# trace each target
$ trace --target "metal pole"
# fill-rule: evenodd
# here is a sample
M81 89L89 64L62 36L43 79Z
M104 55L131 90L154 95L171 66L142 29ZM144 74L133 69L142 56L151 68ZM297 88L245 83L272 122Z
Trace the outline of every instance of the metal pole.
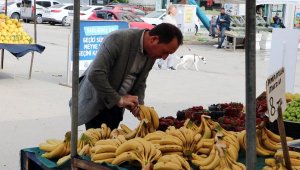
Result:
M36 0L34 0L34 5L33 3L34 8L33 13L34 29L34 42L36 45L37 41L37 34L36 19ZM34 52L31 52L32 56L31 54L31 59L30 66L29 75L28 79L31 79L32 71L34 56Z
M71 121L72 122L71 127L71 158L75 158L77 154L77 150L78 122L78 100L79 72L79 46L80 26L80 20L79 16L80 6L80 1L74 0L74 5L73 34L73 46L72 44L73 50L72 56L73 58L73 64L72 85L72 105L71 110L72 114ZM73 167L73 162L72 165Z
M246 42L245 46L246 64L246 121L246 138L247 142L246 153L246 165L247 169L251 170L255 170L257 161L256 156L256 99L256 2L253 0L246 0Z
M4 65L4 49L2 49L1 52L1 69L3 69ZM5 0L5 15L7 15L7 0Z

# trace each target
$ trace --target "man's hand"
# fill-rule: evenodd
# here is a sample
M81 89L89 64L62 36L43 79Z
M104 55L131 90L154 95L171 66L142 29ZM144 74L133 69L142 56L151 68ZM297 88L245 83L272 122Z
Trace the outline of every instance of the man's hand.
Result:
M117 105L119 106L117 107L122 107L126 108L130 110L132 110L136 107L138 106L138 96L126 95L124 96L122 96Z
M133 115L138 119L140 120L140 115L139 111L140 113L140 108L138 106L134 108L135 109L130 110Z

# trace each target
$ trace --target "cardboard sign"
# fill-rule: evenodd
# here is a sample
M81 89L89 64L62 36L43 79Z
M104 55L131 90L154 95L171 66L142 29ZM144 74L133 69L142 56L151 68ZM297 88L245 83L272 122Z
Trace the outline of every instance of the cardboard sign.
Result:
M273 122L278 118L278 106L281 105L283 113L286 108L286 104L285 91L285 72L284 68L282 68L279 70L274 74L269 77L266 82L266 88L268 112L269 119L272 123Z

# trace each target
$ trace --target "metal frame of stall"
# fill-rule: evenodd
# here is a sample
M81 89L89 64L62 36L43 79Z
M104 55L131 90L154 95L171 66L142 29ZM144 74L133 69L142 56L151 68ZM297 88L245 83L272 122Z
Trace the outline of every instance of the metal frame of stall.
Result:
M255 170L257 161L256 154L256 115L255 111L256 105L256 16L256 2L251 0L246 0L246 41L245 50L246 66L245 68L246 78L245 82L246 86L246 120L246 128L247 132L246 136L246 140L252 142L247 142L246 157L246 165L247 169ZM74 39L72 43L73 43L73 63L72 86L72 92L71 123L71 165L73 170L82 169L88 169L92 170L97 169L101 169L105 170L109 168L107 168L97 164L88 161L82 160L78 157L77 152L78 125L78 109L79 73L79 39L80 29L79 25L80 19L79 15L80 5L79 1L74 0L74 14L73 35Z

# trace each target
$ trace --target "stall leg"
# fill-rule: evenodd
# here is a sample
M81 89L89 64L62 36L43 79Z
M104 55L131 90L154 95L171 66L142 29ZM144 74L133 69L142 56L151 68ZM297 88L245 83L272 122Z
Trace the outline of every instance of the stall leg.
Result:
M1 69L3 69L4 65L4 49L2 49L1 52Z
M31 79L32 71L33 62L34 56L34 52L32 52L31 61L30 66L29 75L28 79Z

